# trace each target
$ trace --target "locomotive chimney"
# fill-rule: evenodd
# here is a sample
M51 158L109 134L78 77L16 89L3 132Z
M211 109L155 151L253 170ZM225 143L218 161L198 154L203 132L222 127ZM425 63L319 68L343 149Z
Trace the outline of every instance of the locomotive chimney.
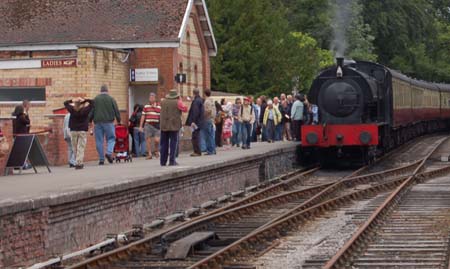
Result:
M340 67L341 67L341 70L343 68L344 64L344 58L342 57L337 57L336 60L337 66Z
M343 72L344 58L342 57L338 57L337 59L336 57L337 66L336 77L338 78L342 78L343 76Z

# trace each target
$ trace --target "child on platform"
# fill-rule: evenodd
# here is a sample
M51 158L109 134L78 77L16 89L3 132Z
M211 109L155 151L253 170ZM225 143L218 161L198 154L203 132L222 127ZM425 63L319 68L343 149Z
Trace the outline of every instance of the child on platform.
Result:
M232 134L232 129L233 123L230 115L227 114L227 115L224 121L223 128L223 138L225 142L225 146L224 148L225 150L229 150L231 147L230 138L231 140Z

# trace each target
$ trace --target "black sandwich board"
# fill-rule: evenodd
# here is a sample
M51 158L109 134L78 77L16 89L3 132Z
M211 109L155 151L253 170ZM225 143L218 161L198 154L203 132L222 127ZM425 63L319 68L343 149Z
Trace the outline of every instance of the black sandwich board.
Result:
M5 171L5 176L8 172L10 168L18 168L21 174L23 168L27 161L30 163L36 173L37 173L36 166L46 166L49 172L51 173L48 160L38 139L33 133L29 135L18 135L15 137L13 146L11 151L9 155Z

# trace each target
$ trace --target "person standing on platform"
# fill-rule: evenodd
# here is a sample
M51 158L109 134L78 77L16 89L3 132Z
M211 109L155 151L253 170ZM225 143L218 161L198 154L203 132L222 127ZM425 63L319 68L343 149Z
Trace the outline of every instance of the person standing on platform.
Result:
M290 114L291 113L290 108L288 104L287 100L283 100L285 101L282 101L281 106L282 122L283 129L282 134L282 140L287 139L285 140L290 141L292 140L290 127L291 123L291 119Z
M69 167L72 168L76 166L76 159L72 145L71 139L71 135L69 125L70 117L70 113L67 113L64 118L63 129L63 133L64 139L67 144L68 152L68 157Z
M289 115L291 116L291 114L290 114L292 110L293 102L293 96L288 94L286 99L288 104ZM290 135L291 139L295 139L294 133L293 130L293 126L292 119L291 117L290 124Z
M252 127L255 120L254 114L253 107L251 103L251 99L249 97L245 97L243 106L241 106L241 109L239 115L239 120L241 124L242 142L242 149L250 149Z
M282 136L283 126L281 122L279 122L279 123L275 128L275 141L280 141L282 140ZM279 111L281 112L282 110L282 108L279 100L278 97L275 97L273 100L273 107Z
M222 133L223 127L224 119L226 116L225 112L224 112L222 107L216 100L215 104L216 110L216 116L214 121L216 129L215 132L215 142L217 147L222 147L223 145Z
M76 158L76 162L75 169L84 169L84 155L87 139L87 134L89 127L89 115L93 107L93 101L89 99L76 98L74 99L65 101L64 105L70 114L69 125L71 136L72 147L75 153Z
M121 123L121 118L117 103L114 98L109 95L109 91L107 85L101 86L100 94L95 97L94 102L94 106L90 114L90 120L94 122L95 125L94 130L96 143L96 147L99 157L99 165L104 165L105 156L109 163L113 163L113 152L115 144L115 136L114 119L116 119L118 125ZM107 148L106 146L106 155L104 152L104 143L106 137Z
M28 112L30 107L30 103L28 100L24 100L21 105L16 106L14 112L11 114L16 117L13 121L13 132L14 136L17 135L21 135L28 134L30 133L30 129L31 123ZM27 159L23 167L24 170L33 168L32 167L32 166Z
M293 138L297 141L301 141L301 129L303 118L304 106L300 95L296 95L296 100L293 104L291 111L291 120L293 132Z
M13 123L13 128L14 134L29 134L30 132L31 121L30 120L29 114L28 114L30 106L30 102L28 100L24 100L21 105L16 106L14 111L12 115L16 117Z
M205 97L204 102L204 119L203 124L201 127L201 135L205 142L206 146L207 155L212 155L216 154L215 136L214 125L214 120L216 116L216 110L214 102L211 98L211 92L209 89L205 89L204 93Z
M143 115L143 108L140 104L136 104L134 107L134 111L129 120L129 125L132 129L132 135L134 151L136 155L136 157L140 157L145 155L146 153L146 145L145 134L144 132L140 130L140 123Z
M232 136L232 128L233 124L231 116L227 113L225 118L224 120L222 136L224 141L225 141L225 150L229 150L231 148L231 144L230 140Z
M255 120L253 125L252 134L252 140L253 142L257 142L258 141L258 137L261 133L261 126L259 121L261 108L261 99L259 98L257 98L255 103L251 105L253 105Z
M240 147L241 139L242 139L241 134L241 123L239 120L239 113L241 109L242 103L242 102L241 98L236 98L235 103L232 107L232 115L233 121L232 134L231 143L232 141L232 146L235 146Z
M263 123L267 131L267 140L270 144L271 143L275 142L275 129L277 125L281 123L281 114L278 109L273 106L273 103L270 99L267 103L267 107L264 114Z
M140 124L140 131L145 133L146 140L147 144L148 155L146 159L149 160L153 158L154 155L157 159L159 156L160 128L160 114L161 108L160 104L156 100L156 93L150 93L149 98L149 104L145 105L143 110L141 119Z
M177 150L179 137L179 132L182 127L182 123L181 118L182 112L186 112L187 108L183 104L176 89L172 89L166 97L161 104L160 122L161 132L161 151L160 166L167 166L167 161L169 158L169 166L175 166L179 164L176 161Z
M193 157L201 156L200 141L200 127L202 126L204 119L204 106L203 101L200 95L199 89L194 89L193 93L194 95L194 99L191 104L186 122L186 126L190 126L192 133L192 140L193 150L194 152L190 155Z
M267 141L267 136L266 129L263 123L263 119L264 119L265 112L267 105L266 97L265 96L261 96L260 99L261 101L260 116L259 120L261 128L261 141Z

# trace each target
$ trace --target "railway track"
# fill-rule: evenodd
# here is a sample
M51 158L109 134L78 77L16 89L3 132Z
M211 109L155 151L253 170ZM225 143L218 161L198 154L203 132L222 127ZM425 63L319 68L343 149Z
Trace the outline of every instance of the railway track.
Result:
M363 225L392 192L388 191L372 197L368 196L363 200L355 202L334 212L322 215L317 221L312 223L304 229L299 232L293 232L287 237L280 241L278 246L272 251L262 257L256 258L252 263L258 268L263 268L267 269L272 268L301 268L305 269L322 268L351 237L358 229L360 225ZM440 162L436 165L432 160L441 159L431 155L432 152L439 148L441 137L437 137L432 145L429 139L422 144L424 148L411 147L415 152L422 152L422 156L426 162L421 162L420 172L417 177L419 178L436 176L435 174L448 172L448 168L443 166ZM378 253L378 261L384 260L389 260L393 258L380 251ZM387 264L379 264L368 268L390 268L383 266ZM334 268L346 268L341 263ZM357 268L354 263L350 268ZM416 268L407 266L403 268ZM424 151L425 148L433 149ZM359 268L366 268L365 265ZM376 255L371 256L375 259Z
M273 229L282 223L294 224L291 220L307 219L317 213L332 210L337 206L341 206L348 203L348 199L360 199L364 196L394 188L403 182L416 168L419 162L410 162L409 164L379 172L356 176L367 171L368 167L361 168L348 175L336 178L335 172L325 176L316 168L300 173L292 173L279 178L280 182L261 190L250 196L187 222L183 223L163 232L155 234L109 252L66 268L192 268L220 268L222 264L227 263L227 257L232 258L235 254L227 255L236 251L236 244L240 250L243 241L247 245L246 238L253 238L256 232L256 238L284 234ZM265 250L270 246L263 244Z
M337 208L345 206L351 203L355 200L361 199L391 190L395 187L402 184L421 171L425 162L429 156L416 163L412 176L401 176L390 179L384 178L381 183L365 186L346 192L339 196L330 198L322 202L316 201L318 203L305 209L299 208L283 215L282 218L278 218L228 246L212 254L191 266L188 268L226 268L238 268L242 268L238 261L245 261L252 257L260 255L272 247L277 238L284 236L290 231L295 230L309 222L316 217L321 216L325 213ZM435 173L448 173L450 168L446 167L445 168L425 173L419 174L423 177L427 177L431 176ZM432 152L440 145L441 141L434 142ZM347 178L339 182L351 182Z
M420 175L410 177L391 193L352 237L323 268L445 268L449 268L450 204L450 179L440 175L439 171L448 170L448 167L437 169L429 168L426 173L439 176L427 181L429 177ZM425 167L427 160L423 160L421 167Z
M95 264L101 264L103 260L109 260L113 257L118 257L131 251L138 251L144 246L150 247L155 251L159 251L156 249L166 249L169 244L175 240L193 233L199 230L205 230L208 225L216 220L229 220L241 215L247 214L247 218L242 220L244 227L237 222L235 229L244 234L246 228L248 233L255 228L261 226L277 215L303 202L308 198L334 183L338 178L336 178L336 173L325 173L321 172L320 175L313 176L319 169L313 168L303 172L293 172L278 178L278 183L263 189L245 198L210 212L205 215L195 218L190 221L176 225L169 229L137 241L128 245L86 260L65 268L87 268ZM349 174L340 172L340 177L350 177L363 172L367 168L361 168ZM216 232L220 233L221 229L230 229L230 227L221 227L218 224ZM255 215L249 215L245 212L254 211ZM260 209L266 210L263 213L259 212ZM224 230L222 236L228 232ZM271 205L271 208L266 208L267 205ZM288 205L284 204L286 202L290 203ZM307 179L311 177L315 179ZM279 203L278 207L275 203Z

